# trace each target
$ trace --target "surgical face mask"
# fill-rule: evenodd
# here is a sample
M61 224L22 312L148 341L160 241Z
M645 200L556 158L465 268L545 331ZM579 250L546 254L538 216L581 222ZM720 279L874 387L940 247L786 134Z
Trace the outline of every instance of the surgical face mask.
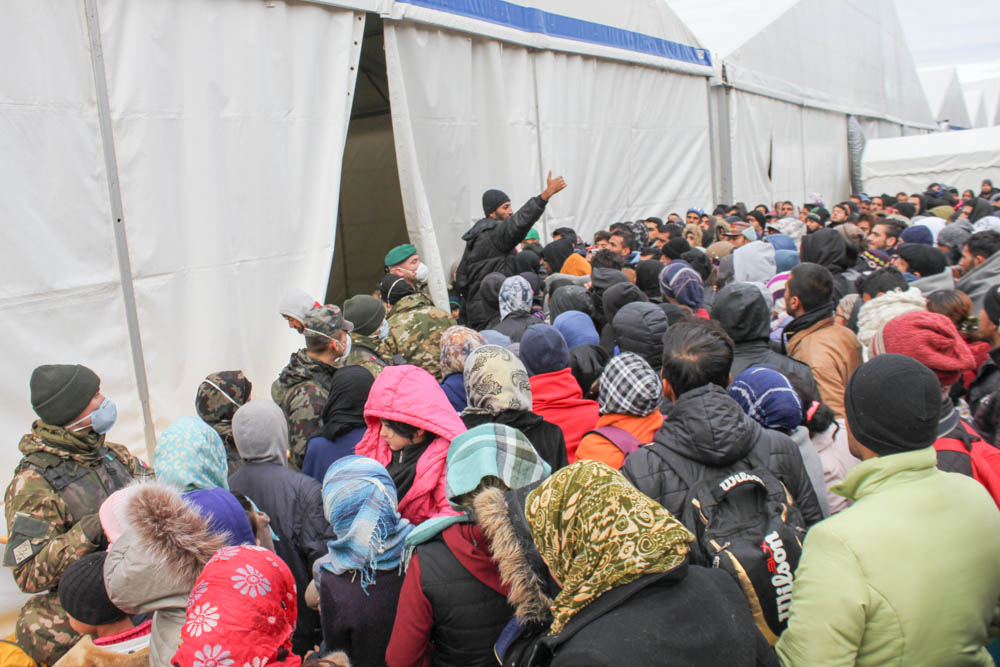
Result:
M383 340L388 337L390 330L387 320L383 320L382 324L377 331L378 339Z
M337 361L344 361L350 353L352 348L352 338L348 333L346 336L346 341L343 354L337 358Z
M117 408L114 402L106 397L99 407L87 415L66 427L68 430L79 431L88 427L82 427L72 428L77 424L85 420L89 417L91 421L90 426L95 432L102 435L107 433L111 429L115 423L117 418Z
M426 282L429 276L429 268L422 262L420 262L414 274L416 280L421 283Z

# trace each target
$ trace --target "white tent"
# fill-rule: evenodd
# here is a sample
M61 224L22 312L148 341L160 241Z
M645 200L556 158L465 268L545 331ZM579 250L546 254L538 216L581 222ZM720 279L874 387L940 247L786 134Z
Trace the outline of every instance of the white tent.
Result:
M968 188L978 193L983 178L995 178L1000 168L1000 127L987 128L871 141L867 143L862 162L864 185L868 192L922 192L931 182L941 182L962 190Z
M978 128L987 127L988 125L984 99L984 94L982 90L970 90L966 89L964 93L967 109L969 113L972 128Z
M947 122L952 129L966 129L972 126L969 112L955 68L941 68L939 69L923 69L919 71L920 82L925 92L935 120L939 122Z
M735 0L666 0L704 45L710 48L716 73L712 107L717 125L720 199L745 200L749 205L789 198L800 202L811 192L820 192L828 202L843 199L851 192L847 147L847 115L858 117L867 136L898 136L908 130L934 128L927 102L914 84L916 72L891 0L855 3L814 0L777 0L767 3L748 3Z
M445 271L461 252L460 235L482 214L480 194L491 186L505 189L517 205L543 190L547 170L564 175L570 187L549 205L540 231L567 224L586 234L617 220L705 205L712 200L707 84L711 62L689 31L660 0L619 3L531 0L517 4L471 0L341 0L315 3L274 0L33 0L0 7L0 48L8 65L0 74L0 175L6 185L0 208L7 232L1 252L7 278L0 287L0 337L4 342L1 430L8 444L0 458L0 484L5 486L19 457L14 445L34 418L27 396L30 371L39 364L82 362L100 374L103 392L117 402L120 417L110 437L147 458L158 434L174 419L193 412L195 391L207 372L243 368L261 398L301 339L279 319L276 306L285 289L298 286L321 300L329 278L346 285L348 273L381 268L383 253L409 236L432 269L432 290L443 303ZM368 23L380 26L375 49L362 59ZM373 283L360 281L349 293L370 292Z
M977 92L981 92L983 102L986 124L988 126L1000 125L1000 78L995 78L962 83L962 85L967 94Z

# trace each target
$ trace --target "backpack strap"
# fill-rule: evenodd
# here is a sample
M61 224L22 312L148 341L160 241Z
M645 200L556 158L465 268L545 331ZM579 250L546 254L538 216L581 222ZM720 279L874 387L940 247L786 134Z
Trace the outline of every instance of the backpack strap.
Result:
M618 448L621 452L627 456L641 447L642 443L631 433L621 428L609 425L593 429L586 434L596 434L606 439Z

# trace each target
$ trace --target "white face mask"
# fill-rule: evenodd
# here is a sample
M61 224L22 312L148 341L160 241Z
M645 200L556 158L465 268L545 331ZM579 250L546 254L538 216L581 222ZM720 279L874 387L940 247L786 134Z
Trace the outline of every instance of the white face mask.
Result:
M337 358L338 362L344 361L350 353L352 348L352 338L348 333L346 337L346 342L343 354Z
M390 330L387 320L383 320L382 324L376 332L379 339L383 340L389 336Z
M420 262L414 274L416 280L421 283L426 282L429 276L429 268L422 262Z

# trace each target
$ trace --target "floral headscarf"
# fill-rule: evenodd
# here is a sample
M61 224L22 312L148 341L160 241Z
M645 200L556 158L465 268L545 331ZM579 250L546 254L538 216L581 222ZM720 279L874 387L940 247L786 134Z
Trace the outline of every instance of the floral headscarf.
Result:
M499 294L499 309L501 320L505 319L510 314L516 312L530 312L533 298L533 294L530 284L520 275L506 278L501 286Z
M324 512L337 538L327 541L328 554L317 561L316 565L340 575L351 570L360 572L360 582L363 592L368 595L367 587L375 581L375 571L396 569L400 566L404 540L413 528L409 521L401 517L398 511L397 491L391 477L384 467L370 457L352 455L336 460L328 469L324 479L322 492Z
M518 356L505 348L494 345L486 345L473 351L466 361L463 377L469 405L462 414L498 414L507 410L531 411L532 407L532 398L528 373Z
M467 357L477 348L489 343L479 332L464 326L454 326L445 330L441 339L441 368L442 376L446 377L452 374L463 373Z
M183 493L199 489L223 488L228 490L228 470L226 452L222 439L214 429L196 416L184 416L174 422L160 435L154 454L153 466L158 480L172 486Z
M667 572L684 562L694 537L670 512L632 486L620 472L601 462L582 460L557 472L528 494L525 505L525 515L540 554L563 587L551 605L553 620L549 635L555 635L562 631L574 615L607 591L634 581L647 574Z
M223 548L214 555L202 571L189 597L179 646L170 663L178 667L234 667L272 665L295 667L301 664L301 659L292 653L291 636L296 624L297 611L295 582L287 565L271 551L261 547L244 545Z

